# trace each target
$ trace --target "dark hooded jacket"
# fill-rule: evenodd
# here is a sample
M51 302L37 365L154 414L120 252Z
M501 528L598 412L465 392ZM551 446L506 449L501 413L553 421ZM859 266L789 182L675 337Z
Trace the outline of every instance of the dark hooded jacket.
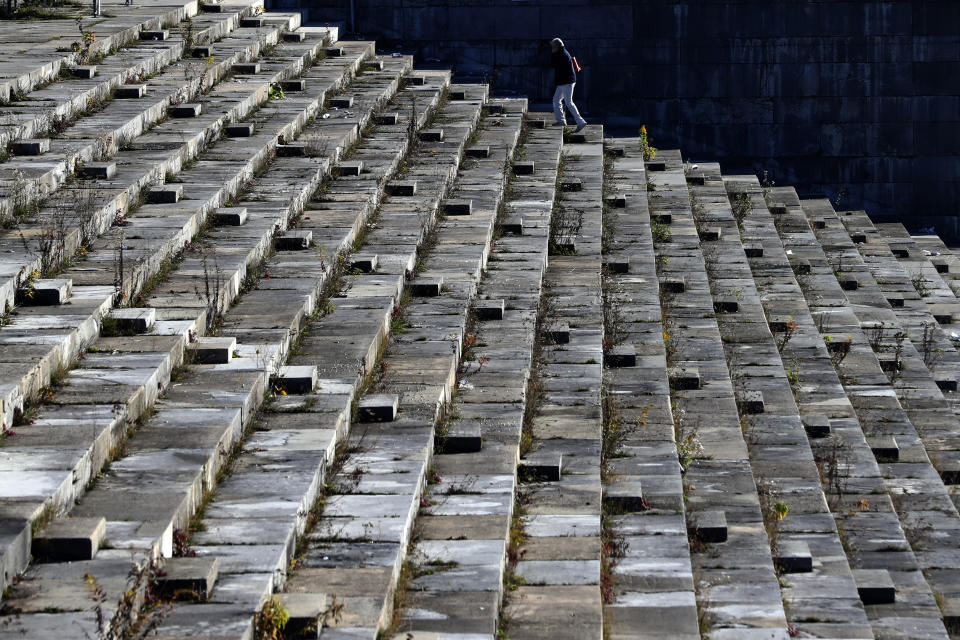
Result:
M555 85L557 86L576 83L576 74L574 70L572 59L570 53L563 47L555 52L551 52L551 62L555 75Z

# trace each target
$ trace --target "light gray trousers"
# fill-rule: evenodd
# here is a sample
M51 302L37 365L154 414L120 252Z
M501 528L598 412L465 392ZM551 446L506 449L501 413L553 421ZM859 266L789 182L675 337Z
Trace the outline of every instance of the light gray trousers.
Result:
M553 99L553 104L556 121L560 123L566 124L566 119L564 111L564 103L578 125L585 123L573 101L573 92L576 83L557 86L555 92Z

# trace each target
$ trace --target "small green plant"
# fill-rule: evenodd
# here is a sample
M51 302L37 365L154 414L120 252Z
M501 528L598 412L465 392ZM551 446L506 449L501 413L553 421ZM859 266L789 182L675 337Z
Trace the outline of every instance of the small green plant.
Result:
M732 208L732 212L738 228L742 229L744 221L749 214L752 207L750 196L748 192L744 190L738 190L730 199Z
M658 221L651 221L651 231L654 244L670 243L672 239L672 233L668 224Z
M282 88L279 83L273 83L270 88L268 96L270 100L284 100L286 96Z
M910 281L916 291L921 298L925 298L929 296L932 291L928 285L931 283L925 277L921 271L910 273Z
M641 125L639 132L639 143L644 161L652 161L656 156L658 149L650 145L647 129L645 125Z

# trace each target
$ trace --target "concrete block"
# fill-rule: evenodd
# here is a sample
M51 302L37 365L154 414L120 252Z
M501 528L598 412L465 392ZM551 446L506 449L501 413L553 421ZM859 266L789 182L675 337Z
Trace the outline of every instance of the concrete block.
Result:
M562 472L562 453L541 453L535 452L525 459L520 459L517 469L518 478L523 482L535 482L560 481Z
M661 224L668 225L672 225L672 214L668 212L656 212L650 215L651 222Z
M822 415L809 415L802 418L802 422L805 430L808 437L815 439L828 437L831 433L831 425L829 417Z
M787 207L782 204L770 204L768 207L770 214L775 216L784 215L787 213Z
M609 256L604 260L603 264L609 273L614 274L625 274L630 272L630 261L629 256L623 256Z
M899 447L894 436L880 436L868 438L868 442L875 458L881 462L897 462L899 459Z
M184 557L176 557L166 559L163 566L164 575L158 576L156 583L158 591L165 597L177 600L207 600L211 594L218 576L219 562L217 556L210 556Z
M866 242L867 238L865 233L861 231L850 232L850 237L851 241L855 244L860 244Z
M448 200L444 202L444 212L448 215L470 215L472 212L472 200L466 199L457 199L455 200Z
M118 99L138 99L144 97L147 91L147 86L144 84L123 84L116 88L115 97Z
M147 41L161 41L169 39L169 30L165 29L149 30L145 29L140 31L140 39Z
M826 223L825 219L821 218L815 218L810 221L811 227L815 230L821 230L826 227Z
M448 89L448 98L452 101L459 101L466 100L468 95L466 90L461 88L455 89Z
M244 63L234 63L231 68L232 72L236 74L247 75L252 75L260 73L260 62L246 62Z
M940 390L950 392L954 392L958 390L958 382L956 377L945 373L941 374L935 374L935 382Z
M261 17L242 17L239 22L241 28L260 28L264 26L264 19Z
M92 560L96 555L106 535L106 521L104 517L76 518L65 517L57 519L50 524L33 539L31 551L35 559L41 562L66 562Z
M637 477L621 476L615 478L604 487L602 499L605 506L614 513L633 513L647 510L648 506L643 496L641 481Z
M294 229L283 232L275 238L275 248L279 251L291 251L304 250L310 247L312 243L313 232L309 230Z
M512 216L504 219L500 224L501 230L504 234L523 235L524 226L524 222L522 218L518 216Z
M568 144L587 144L588 140L586 133L570 133L568 136Z
M379 265L379 259L377 254L361 253L353 254L351 261L351 270L358 271L364 273L375 273Z
M732 296L716 296L713 301L713 308L716 313L737 313L740 309L740 305L738 299Z
M937 273L950 273L950 268L949 263L943 260L933 259L931 262L935 269Z
M906 259L910 257L909 247L905 245L899 245L891 244L890 249L891 253L898 259Z
M23 139L15 141L11 144L11 150L15 155L26 156L37 156L48 152L50 147L50 139Z
M672 277L668 278L664 278L659 284L664 292L673 294L682 293L685 291L685 281L683 277Z
M533 175L535 171L535 163L532 161L520 161L513 163L513 167L515 175Z
M81 165L78 172L82 178L89 179L104 179L108 180L113 178L116 174L116 163L111 161L105 162L87 162Z
M151 330L155 324L156 316L156 308L115 308L110 311L109 316L115 321L117 329L121 334L142 334Z
M179 202L183 193L183 187L179 184L166 184L166 185L150 187L147 192L146 196L148 203L159 204L173 204Z
M668 375L671 388L675 390L696 390L701 388L701 379L698 368L688 367L675 367L668 370Z
M533 129L545 129L547 126L547 119L532 117L527 120L528 125Z
M573 192L582 191L583 187L582 181L580 178L563 176L560 181L560 188L564 191Z
M555 344L567 344L570 340L570 328L568 322L556 322L546 325L544 328L544 337L551 342Z
M471 158L486 158L490 156L490 146L475 146L465 150L465 156Z
M762 245L758 244L744 244L743 247L746 258L761 258L764 254L764 250Z
M284 31L281 35L283 41L293 43L302 42L306 40L306 32L300 31Z
M604 201L609 207L616 208L626 208L626 196L622 193L605 197Z
M277 374L272 378L272 385L277 391L282 390L288 394L296 394L300 395L312 392L317 383L317 367L313 365L306 365L294 366L282 366Z
M742 391L737 394L737 403L741 413L751 415L763 413L765 409L763 395L761 391Z
M72 279L56 278L52 279L35 279L26 287L20 290L18 297L19 303L25 306L45 306L62 305L68 301L72 292Z
M663 161L646 161L645 164L646 170L650 172L662 172L666 171L666 163Z
M444 140L444 133L443 129L431 129L429 130L422 130L419 134L420 140L426 142L440 142Z
M247 122L245 123L236 123L227 125L224 130L227 137L251 137L254 133L254 122Z
M858 281L856 277L850 276L843 276L837 279L842 290L847 291L854 291L858 289L859 285Z
M354 103L354 96L343 95L341 96L337 96L330 99L330 106L334 108L341 109L348 109L352 107Z
M362 67L363 71L368 72L382 72L384 68L384 64L382 60L368 60L363 63Z
M625 151L624 147L620 146L605 146L605 152L611 157L618 158L625 157Z
M281 80L279 83L281 89L285 92L298 92L305 91L307 87L307 80L302 78L293 79Z
M712 226L700 230L700 239L703 241L719 241L722 236L722 228L718 226Z
M796 275L805 275L810 274L811 270L811 266L809 260L805 259L797 259L791 261L791 265Z
M705 177L703 174L695 173L686 176L686 180L688 184L695 186L703 186L705 183Z
M364 397L358 402L358 420L361 422L389 422L395 420L397 413L399 400L397 394L372 394Z
M300 142L291 142L293 143L281 144L277 144L276 149L276 155L279 157L302 157L306 155L306 143Z
M377 114L374 118L376 124L381 125L397 125L399 118L399 113L383 113L381 114Z
M97 72L97 68L96 65L82 65L74 67L71 71L74 77L85 79L91 79L95 77Z
M636 352L635 347L631 344L626 345L618 345L610 348L604 357L604 362L608 367L615 368L632 367L636 366Z
M198 117L202 111L202 105L199 103L185 103L178 105L171 105L168 109L168 113L171 117L182 118L189 118Z
M278 600L286 611L289 617L287 622L283 629L283 638L320 638L323 618L327 608L327 595L323 593L279 593L272 596Z
M774 564L781 572L786 574L793 573L807 573L812 572L812 556L807 543L799 540L781 540L779 546L774 555Z
M904 304L904 300L903 296L899 295L893 295L887 294L887 300L888 304L893 308L903 308Z
M852 571L859 597L864 605L891 604L895 602L896 596L896 588L887 570L883 569L854 569Z
M421 277L409 284L411 295L419 297L436 297L442 294L443 281L442 277Z
M334 46L332 47L328 47L325 51L326 57L342 57L344 52L342 47Z
M484 105L484 110L489 114L496 115L500 115L505 112L504 105L500 103L491 102Z
M337 173L341 176L360 176L363 170L363 162L359 160L355 161L346 161L340 162L337 166Z
M453 454L472 453L479 452L482 448L482 439L480 425L473 423L454 423L449 429L448 434L442 438L442 451L446 454Z
M473 309L475 317L479 320L502 320L504 315L505 303L503 299L483 299L476 302Z
M193 362L199 364L225 364L230 362L237 347L237 340L233 337L224 337L204 336L197 339L196 342L190 344L189 349L191 353Z
M417 187L417 181L395 181L386 185L385 190L390 196L403 197L411 197L415 195Z
M704 543L719 543L726 542L728 538L728 528L724 510L706 510L691 513L688 517L688 529L692 537Z
M200 58L204 59L209 58L213 56L213 47L209 45L198 45L191 48L190 55L195 58Z
M215 210L212 214L212 220L215 225L224 226L242 226L246 221L248 216L246 207L223 207Z

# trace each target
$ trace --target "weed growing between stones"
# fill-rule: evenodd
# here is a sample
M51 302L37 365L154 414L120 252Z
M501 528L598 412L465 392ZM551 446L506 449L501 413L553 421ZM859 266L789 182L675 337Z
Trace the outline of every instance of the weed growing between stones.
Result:
M525 401L519 452L521 458L531 452L534 444L533 430L533 421L537 415L543 399L544 387L542 371L545 364L543 351L543 347L548 339L546 328L555 322L558 316L555 299L548 285L545 281L541 287L540 297L538 303L535 338L532 350L530 372L527 382L524 395Z
M669 225L666 224L657 220L651 220L651 232L654 244L657 245L672 242L672 233ZM665 264L668 259L663 262Z
M839 435L833 434L813 446L814 461L817 467L821 482L830 498L831 503L830 507L833 511L845 494L847 485L852 458L851 446Z
M752 205L749 193L745 190L741 189L732 194L727 194L732 208L733 216L739 229L743 229L743 223L751 211Z
M289 620L289 613L278 598L270 598L255 615L254 624L254 633L256 640L283 640L285 637L283 631Z
M776 555L779 549L779 544L782 522L789 511L789 507L784 500L781 492L776 482L761 475L757 475L755 480L761 513L772 553Z
M502 640L509 638L509 605L512 592L516 591L519 587L526 584L525 578L516 573L516 566L523 557L525 553L523 545L527 537L524 526L524 518L527 514L527 508L531 501L531 497L518 485L515 490L506 551L506 564L503 576L503 598L501 604L497 627L496 638Z
M656 156L658 149L650 145L647 129L645 125L642 125L639 130L639 142L642 156L645 162L653 160Z
M936 337L937 323L923 322L923 331L920 346L920 350L923 357L924 363L931 372L934 371L942 356L944 350L936 346Z
M156 561L150 560L141 565L133 561L127 577L127 584L119 603L108 602L109 597L106 591L94 576L88 573L84 575L84 580L93 602L93 609L96 625L96 640L142 640L153 635L171 609L170 604L161 600L156 588L156 579L162 575L162 571Z
M930 286L931 282L923 275L922 271L910 272L910 282L920 297L925 298L929 296L932 292Z

